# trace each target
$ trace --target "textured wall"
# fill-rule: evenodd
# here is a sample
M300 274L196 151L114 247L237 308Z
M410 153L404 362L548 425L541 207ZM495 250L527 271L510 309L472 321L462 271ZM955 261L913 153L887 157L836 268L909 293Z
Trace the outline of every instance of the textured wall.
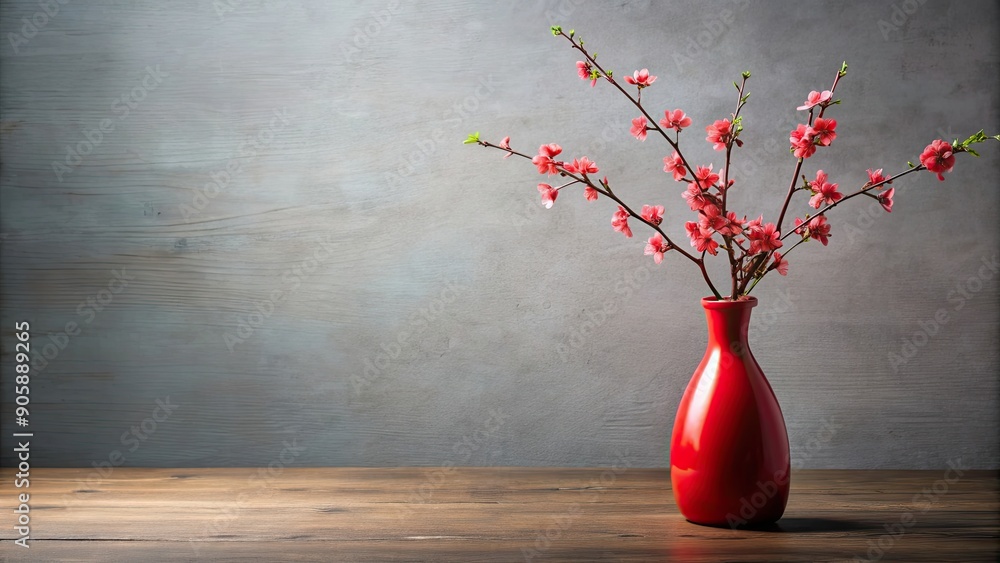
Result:
M38 359L31 389L32 456L37 464L87 466L94 462L140 466L248 465L608 465L623 457L633 466L664 466L675 407L704 349L703 284L691 265L673 256L658 267L642 254L645 231L628 241L609 227L613 206L566 193L550 211L539 207L534 168L460 141L473 130L494 141L509 133L523 151L557 140L572 155L591 155L631 203L665 203L668 230L680 238L690 214L659 162L668 149L652 137L641 145L627 134L634 111L604 83L592 90L575 75L575 54L547 32L551 22L575 28L618 75L646 66L661 78L644 96L654 113L680 106L697 120L687 144L696 162L723 164L697 131L732 110L739 71L752 70L735 207L774 219L794 163L784 144L806 92L827 87L842 59L852 65L832 111L841 137L806 164L807 175L822 167L844 188L862 183L868 166L899 170L932 139L998 128L999 14L996 2L583 2L245 1L163 2L103 0L67 3L50 17L33 1L2 3L2 321L3 377L0 417L10 428L14 321L30 319ZM935 468L957 459L971 467L998 468L998 298L996 267L1000 146L993 143L980 159L964 158L943 184L925 172L898 184L895 211L868 215L868 202L851 201L833 213L833 240L796 250L788 278L770 278L760 285L751 344L783 407L796 463L821 468ZM9 432L3 432L1 460L12 462ZM616 311L603 317L597 313L609 299Z

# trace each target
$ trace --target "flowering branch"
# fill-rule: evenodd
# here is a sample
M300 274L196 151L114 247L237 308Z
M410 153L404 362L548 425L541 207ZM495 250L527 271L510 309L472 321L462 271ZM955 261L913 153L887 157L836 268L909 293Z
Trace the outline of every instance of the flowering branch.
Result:
M882 189L908 174L925 170L937 175L939 181L953 168L956 153L966 152L978 156L972 145L992 139L1000 141L1000 135L987 136L982 130L962 142L934 140L921 154L919 164L888 178L879 170L868 169L869 181L856 191L844 196L823 170L818 170L813 181L802 173L804 162L821 147L829 147L837 137L836 120L824 117L828 107L841 103L832 96L847 71L846 62L841 65L829 90L810 92L798 110L808 112L807 120L789 134L790 151L796 159L792 178L775 223L764 222L763 215L750 221L729 209L728 193L735 183L731 173L734 146L741 147L742 111L749 97L746 87L750 72L742 73L742 83L733 83L739 94L735 109L727 119L716 120L705 128L708 141L715 151L725 151L725 166L717 173L712 166L695 166L680 150L680 132L693 122L681 109L665 110L663 119L657 123L642 103L642 91L658 80L646 69L636 70L623 81L637 90L634 96L597 62L597 53L590 53L572 29L567 34L558 25L550 28L554 36L565 38L585 59L576 63L578 76L594 86L602 78L614 86L642 113L632 121L631 135L644 142L649 131L657 131L674 151L663 159L663 170L688 186L682 195L698 220L686 222L685 227L693 252L680 247L661 229L664 205L644 205L638 214L613 191L607 179L591 180L600 170L586 155L566 162L554 159L563 151L557 143L542 145L534 156L511 149L509 136L497 144L481 140L476 132L464 141L504 151L506 159L513 155L530 160L542 175L558 175L570 180L556 188L544 182L537 185L544 207L552 207L562 189L581 183L586 201L595 201L602 195L618 204L611 222L613 229L631 238L630 218L636 218L657 233L649 238L644 251L659 265L666 253L673 249L698 266L715 299L723 299L710 278L706 266L706 254L717 255L720 245L726 252L730 267L731 286L726 299L744 299L768 273L775 271L784 276L788 271L787 254L810 239L827 246L831 228L826 215L841 203L861 195L874 198L888 213L892 210L895 188ZM795 192L810 191L809 206L816 210L815 214L795 219L795 227L781 232ZM783 253L779 251L793 232L801 237ZM667 132L672 128L676 133L672 138Z
M584 48L582 38L578 43L574 38L576 33L572 30L567 34L558 26L552 26L552 35L565 37L571 44L572 48L578 50L586 59L586 65L589 65L589 76L592 81L602 76L614 86L639 109L645 118L644 129L658 132L679 155L684 167L694 177L694 170L684 157L679 148L679 142L671 139L662 128L657 125L655 120L641 104L641 90L655 81L656 77L640 81L636 80L641 72L637 71L637 76L632 77L632 82L637 84L638 90L637 98L633 98L613 77L613 72L605 70L597 61L596 52L593 56Z
M732 282L730 299L735 300L738 296L738 287L741 270L740 264L742 260L738 261L733 248L733 236L723 234L723 238L729 259ZM726 158L723 173L723 184L725 188L722 194L722 217L727 216L727 200L732 150L732 141L726 144ZM751 76L749 71L742 73L742 83L737 87L738 93L738 99L736 108L732 115L732 122L737 125L738 130L740 126L740 118L739 114L742 108L746 104L749 94L744 95L747 80Z
M573 181L553 190L557 190L575 183L583 183L589 188L617 203L629 217L634 217L655 230L662 238L668 250L675 250L699 266L701 273L715 296L722 299L711 280L704 263L704 256L697 258L674 243L662 229L656 221L649 220L641 214L637 214L613 192L606 178L598 184L594 184L586 173L576 173L566 168L563 162L552 162L560 175L574 179ZM509 140L498 145L485 141L479 140L477 133L475 142L484 147L495 148L506 151L510 155L515 155L530 160L535 158L509 148Z

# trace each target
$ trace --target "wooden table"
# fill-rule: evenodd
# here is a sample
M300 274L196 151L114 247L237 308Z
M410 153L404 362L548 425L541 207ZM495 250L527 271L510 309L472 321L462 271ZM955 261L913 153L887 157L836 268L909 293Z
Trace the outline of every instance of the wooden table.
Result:
M31 469L31 488L15 489L13 470L3 469L0 490L2 557L10 561L466 561L839 561L874 558L884 561L997 561L1000 548L998 474L992 472L803 470L793 474L792 493L785 516L777 525L757 531L695 526L679 516L671 495L667 469L614 469L564 468L339 468L257 469L163 469L117 468L103 478L93 469ZM12 509L17 493L30 492L31 548L15 547Z

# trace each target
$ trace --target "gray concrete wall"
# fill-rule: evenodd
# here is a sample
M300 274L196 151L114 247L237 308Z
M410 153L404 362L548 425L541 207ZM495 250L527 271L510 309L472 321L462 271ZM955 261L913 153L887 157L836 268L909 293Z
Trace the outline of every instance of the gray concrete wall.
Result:
M806 163L807 175L822 167L844 188L862 183L868 166L900 171L932 139L998 129L998 7L996 2L523 2L304 1L158 2L68 2L49 17L35 1L3 2L0 95L2 118L2 421L11 428L14 321L30 320L33 350L46 354L31 378L32 457L38 465L220 466L299 465L610 465L623 456L633 466L665 466L674 409L704 349L703 284L694 268L673 256L657 268L642 252L646 231L629 241L609 228L612 206L566 193L550 211L539 207L534 168L460 141L472 130L530 151L543 142L560 142L570 155L590 155L631 203L665 203L669 231L682 239L687 212L678 187L660 170L667 148L652 137L641 145L627 134L634 110L603 83L593 90L575 76L575 54L547 31L552 22L575 28L618 75L647 66L660 79L644 96L655 112L681 107L696 120L686 145L697 162L723 164L698 131L731 110L739 71L753 71L733 205L746 213L774 218L793 166L784 142L807 91L827 87L842 59L852 66L838 90L838 141ZM787 278L768 278L759 288L751 345L781 401L798 465L819 468L941 468L951 459L979 468L998 468L998 297L996 272L980 267L998 256L997 187L1000 147L994 142L979 159L963 158L944 184L925 172L898 184L894 213L868 217L869 204L850 202L832 214L832 243L797 249ZM590 327L591 314L610 299L616 310ZM906 354L907 340L919 343L905 363L894 367L890 354ZM10 434L3 432L1 460L12 462ZM936 330L929 324L940 310L948 317ZM710 270L719 281L726 267L720 259Z

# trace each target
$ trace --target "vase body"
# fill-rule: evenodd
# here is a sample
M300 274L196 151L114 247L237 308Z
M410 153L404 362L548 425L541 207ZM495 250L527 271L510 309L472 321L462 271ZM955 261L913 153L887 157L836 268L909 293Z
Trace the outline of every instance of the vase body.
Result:
M758 303L755 297L739 301L720 301L713 298L702 299L708 327L708 346L704 357L686 388L675 419L670 448L670 470L673 493L681 513L691 522L708 525L737 527L775 522L782 516L788 499L790 472L789 444L782 414L775 395L750 350L747 338L751 309Z

